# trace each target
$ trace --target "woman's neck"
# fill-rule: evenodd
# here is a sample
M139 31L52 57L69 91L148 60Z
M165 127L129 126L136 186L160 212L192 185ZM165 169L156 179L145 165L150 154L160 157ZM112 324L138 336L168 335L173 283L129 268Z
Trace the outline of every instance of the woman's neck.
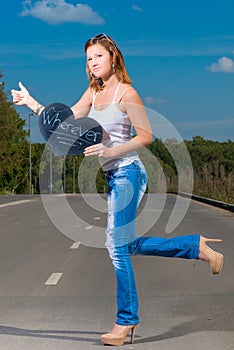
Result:
M116 74L112 74L111 76L105 79L106 78L102 78L104 84L104 88L103 90L105 90L105 89L108 90L116 86L119 82L119 81L116 76Z

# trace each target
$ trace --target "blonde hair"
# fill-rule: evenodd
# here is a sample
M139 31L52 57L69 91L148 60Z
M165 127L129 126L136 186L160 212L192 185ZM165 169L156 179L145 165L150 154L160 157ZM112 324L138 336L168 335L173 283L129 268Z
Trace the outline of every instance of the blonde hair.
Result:
M124 58L120 50L116 44L113 39L105 34L103 33L104 34L99 34L92 38L87 41L85 45L85 52L87 52L88 47L89 47L98 43L99 44L105 48L114 59L114 65L115 73L119 81L123 83L131 84L131 80L127 72L125 63ZM96 91L101 90L104 86L100 83L101 79L95 79L92 75L92 74L88 65L88 63L86 63L86 71L88 78L90 82L90 87Z

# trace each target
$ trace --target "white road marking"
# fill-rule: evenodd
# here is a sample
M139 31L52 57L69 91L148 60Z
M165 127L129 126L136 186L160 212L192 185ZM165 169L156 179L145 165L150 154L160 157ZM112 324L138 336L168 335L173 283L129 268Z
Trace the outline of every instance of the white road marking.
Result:
M152 212L162 212L162 209L153 209L149 208L145 209L146 208L142 209L145 211Z
M21 200L13 202L2 204L1 203L0 208L4 207L17 205L25 203L34 201L34 199L29 199L27 200Z
M45 285L56 285L59 281L63 274L64 273L52 273L51 275L46 282Z
M94 217L94 220L100 220L100 217Z
M70 248L71 249L78 249L80 245L80 242L74 242Z
M93 225L88 225L90 226L86 226L85 229L86 230L91 230L93 227Z

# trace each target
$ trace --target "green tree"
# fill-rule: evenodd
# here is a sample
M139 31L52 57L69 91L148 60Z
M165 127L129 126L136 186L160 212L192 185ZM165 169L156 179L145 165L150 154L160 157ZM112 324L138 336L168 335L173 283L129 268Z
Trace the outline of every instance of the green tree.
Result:
M190 153L194 170L194 193L202 196L224 201L230 203L234 203L234 143L229 140L225 142L219 142L205 139L199 136L195 136L191 141L185 141L187 147Z
M27 192L28 184L28 161L29 149L27 139L27 133L24 129L25 122L16 111L12 103L8 100L7 95L4 89L4 84L1 82L0 89L0 165L0 193L23 193ZM3 80L3 75L0 71L0 80Z

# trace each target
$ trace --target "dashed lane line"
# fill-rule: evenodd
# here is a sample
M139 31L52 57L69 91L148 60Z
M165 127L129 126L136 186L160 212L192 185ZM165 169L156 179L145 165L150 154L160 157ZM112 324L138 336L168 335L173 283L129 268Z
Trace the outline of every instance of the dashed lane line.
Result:
M83 229L87 230L91 230L94 226L92 225L88 225L90 226L87 226Z
M63 274L64 273L58 272L60 273L52 273L51 275L45 283L45 285L49 286L56 285L57 285ZM80 242L74 242L70 247L70 249L78 249L80 245ZM85 230L89 230L93 228L93 226L91 225L85 227ZM98 220L100 219L100 217L96 217L93 219Z
M63 274L64 273L52 273L51 275L45 283L45 285L57 285L59 281Z
M78 249L80 245L80 242L74 242L70 248L71 249Z

